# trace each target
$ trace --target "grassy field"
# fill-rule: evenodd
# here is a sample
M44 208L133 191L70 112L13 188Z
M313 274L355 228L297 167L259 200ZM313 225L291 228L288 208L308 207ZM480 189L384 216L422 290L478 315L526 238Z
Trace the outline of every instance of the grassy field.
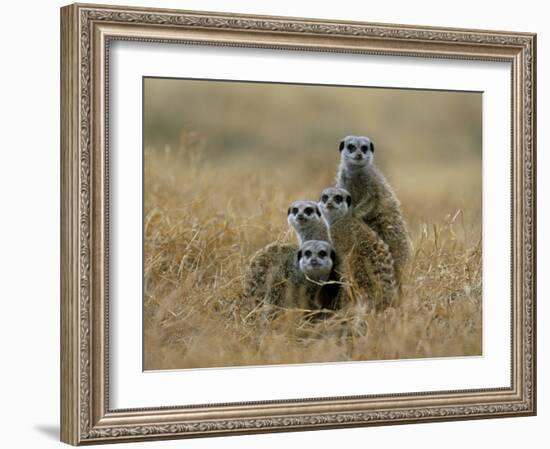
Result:
M478 94L363 89L305 88L301 86L270 86L166 80L147 80L145 92L144 265L144 369L163 369L474 355L481 355L482 341L481 166L481 100ZM286 209L294 199L317 199L322 188L332 185L338 161L338 138L351 133L371 135L376 145L375 159L392 183L400 199L413 243L413 256L407 270L402 305L379 312L365 310L358 306L347 308L325 322L309 323L299 310L287 309L272 321L262 321L257 310L249 307L242 297L242 277L252 253L274 240L295 241L286 223Z

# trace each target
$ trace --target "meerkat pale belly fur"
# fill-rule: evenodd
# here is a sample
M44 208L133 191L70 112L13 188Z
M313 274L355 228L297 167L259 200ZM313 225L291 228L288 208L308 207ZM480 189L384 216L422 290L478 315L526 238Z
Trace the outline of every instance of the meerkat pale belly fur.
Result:
M393 258L396 281L400 286L404 269L410 255L410 245L406 226L401 213L400 203L388 181L373 163L374 146L368 137L360 136L347 136L340 143L340 163L336 179L336 186L348 190L353 200L354 215L364 220L369 226L388 246Z
M395 300L397 291L393 259L388 246L364 221L353 214L352 197L344 188L328 188L322 191L319 206L327 223L333 247L336 252L338 260L337 271L341 271L343 282L348 281L352 287L351 292L359 293L355 297L366 298L369 304L377 308L382 308L392 304ZM339 300L341 303L345 303L344 292L342 289Z
M257 303L261 303L268 306L289 307L299 307L309 309L329 308L338 294L332 281L336 279L336 273L334 269L335 254L329 242L314 240L304 242L299 249L296 245L274 242L259 250L252 258L245 277L245 296Z

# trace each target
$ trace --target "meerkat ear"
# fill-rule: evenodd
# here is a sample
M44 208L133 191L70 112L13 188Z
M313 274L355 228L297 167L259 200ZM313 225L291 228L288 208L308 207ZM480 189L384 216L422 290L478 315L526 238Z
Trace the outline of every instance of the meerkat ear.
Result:
M287 211L287 216L290 215L291 211L291 210L290 206Z
M319 208L320 207L316 206L315 211L318 216L321 217L321 213Z
M373 154L374 152L374 145L372 141L370 143L370 149Z
M345 142L344 138L343 141L342 139L339 145L339 149L340 153L344 148Z
M330 256L332 260L333 264L335 264L336 260L336 254L334 250L331 250Z
M346 201L349 209L350 206L351 208L352 200L351 195L347 195L346 197Z
M300 249L297 254L297 261L299 262L301 260L302 256L302 252Z

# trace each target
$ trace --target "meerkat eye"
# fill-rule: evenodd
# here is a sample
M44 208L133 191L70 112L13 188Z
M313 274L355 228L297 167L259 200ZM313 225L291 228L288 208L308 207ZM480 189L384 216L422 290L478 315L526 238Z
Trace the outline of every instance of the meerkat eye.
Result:
M323 250L321 250L318 254L319 258L323 259L324 258L327 256L327 252Z
M328 201L328 195L324 194L325 195L322 195L321 200L324 204L325 203Z
M369 149L367 145L362 145L361 148L361 150L363 153L367 153L368 149Z
M336 195L334 198L337 204L338 202L338 204L342 203L343 199L344 198L340 195Z
M307 250L304 253L304 254L307 258L311 257L312 254L311 251Z
M305 207L304 213L307 215L311 215L313 212L313 208L309 207L307 207L306 209Z
M352 153L356 150L356 146L352 144L348 144L347 147L348 151L351 153Z
M297 207L293 207L291 210L292 214L295 215L298 213L298 209Z

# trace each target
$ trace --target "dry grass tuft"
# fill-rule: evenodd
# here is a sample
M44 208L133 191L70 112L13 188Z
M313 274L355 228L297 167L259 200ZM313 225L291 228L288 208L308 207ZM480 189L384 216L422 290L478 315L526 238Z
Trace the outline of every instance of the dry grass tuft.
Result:
M285 309L273 320L263 320L260 311L249 307L242 299L242 278L250 256L258 249L275 240L293 241L294 237L287 228L284 212L293 199L317 197L322 188L332 184L336 164L319 165L315 171L296 163L292 166L245 156L216 163L202 160L200 142L185 145L179 150L145 148L144 271L144 337L145 369L163 369L430 357L480 355L482 345L482 287L480 193L480 173L475 162L467 161L460 166L434 168L434 176L455 177L464 190L458 200L453 190L434 190L433 177L424 182L410 179L411 166L396 168L389 176L401 198L413 241L414 253L408 270L401 306L380 312L363 310L360 305L348 308L323 321L310 321L300 309ZM472 173L471 179L464 179L464 173Z

